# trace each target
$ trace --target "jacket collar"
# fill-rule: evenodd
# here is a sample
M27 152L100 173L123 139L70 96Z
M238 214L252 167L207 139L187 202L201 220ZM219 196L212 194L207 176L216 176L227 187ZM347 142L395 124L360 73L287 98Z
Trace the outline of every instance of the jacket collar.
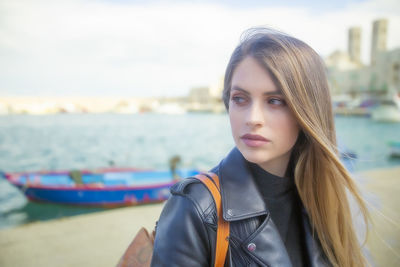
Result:
M235 147L219 165L219 177L221 185L222 206L223 216L226 221L234 221L262 215L269 213L266 206L258 190L254 181L253 176L246 161L240 151Z

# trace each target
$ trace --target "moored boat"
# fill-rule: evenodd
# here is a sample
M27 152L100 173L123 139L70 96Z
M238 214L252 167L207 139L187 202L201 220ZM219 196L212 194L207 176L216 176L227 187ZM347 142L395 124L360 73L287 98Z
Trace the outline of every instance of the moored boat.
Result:
M390 149L390 155L388 155L392 158L400 158L400 141L393 141L389 143Z
M177 170L174 176L171 171L161 171L145 170L126 168L109 168L92 171L85 170L81 171L57 171L53 172L49 171L13 173L5 173L4 176L10 183L17 187L25 194L27 198L34 201L47 202L76 205L99 206L115 206L132 205L156 202L160 202L169 198L169 188L177 181L173 176L186 177L196 175L198 171L191 169L181 169Z
M395 94L390 94L380 101L379 105L372 110L372 119L379 121L388 122L400 122L400 98L399 93L393 93Z
M372 119L374 120L386 122L400 122L400 109L396 104L394 101L382 101L379 106L372 110Z

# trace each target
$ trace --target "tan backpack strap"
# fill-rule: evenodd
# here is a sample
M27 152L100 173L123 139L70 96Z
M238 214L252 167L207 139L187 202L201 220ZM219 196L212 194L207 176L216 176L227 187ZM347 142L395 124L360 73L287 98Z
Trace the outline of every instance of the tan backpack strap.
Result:
M211 172L209 172L205 173L206 176L211 177L211 178L216 185L219 191L220 191L220 185L219 178L216 174Z
M201 174L196 175L195 178L199 179L209 190L213 196L217 211L218 219L217 233L216 246L216 252L214 266L217 267L224 267L227 252L229 243L229 230L230 226L228 222L223 219L222 212L222 203L220 191L220 186L219 179L217 175L213 173L207 173L208 176ZM208 177L210 175L211 179Z

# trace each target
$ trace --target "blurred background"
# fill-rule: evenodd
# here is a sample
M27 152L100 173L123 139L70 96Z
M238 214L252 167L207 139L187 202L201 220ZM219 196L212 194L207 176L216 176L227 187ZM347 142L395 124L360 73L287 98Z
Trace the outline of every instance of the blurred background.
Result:
M400 262L400 221L398 204L400 181L400 4L396 0L312 1L301 0L263 1L186 1L72 0L68 1L26 0L0 0L0 171L11 173L18 172L94 169L112 166L162 170L168 170L170 159L176 155L180 157L179 168L209 169L218 163L234 145L227 116L221 98L224 71L230 56L243 31L253 26L266 26L286 32L306 42L318 52L325 61L333 100L338 140L348 167L353 172L378 223L371 238L373 263L379 266L398 266ZM85 207L29 202L21 192L4 179L0 179L0 233L12 240L11 230L32 222L41 222L76 215L108 210L102 207ZM11 266L13 261L0 259L1 266ZM10 243L0 243L0 247L5 248Z

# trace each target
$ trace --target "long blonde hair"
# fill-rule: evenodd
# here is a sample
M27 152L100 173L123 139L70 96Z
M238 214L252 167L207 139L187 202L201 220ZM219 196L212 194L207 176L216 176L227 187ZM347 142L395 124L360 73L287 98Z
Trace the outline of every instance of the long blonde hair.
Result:
M289 107L292 111L301 128L301 132L292 151L292 156L289 168L293 170L296 185L303 204L308 213L313 229L316 233L321 244L322 249L333 266L366 266L366 261L361 250L354 228L347 195L347 190L358 203L366 222L368 218L368 212L355 184L350 175L339 159L338 154L331 100L323 61L313 49L302 41L280 32L271 29L255 28L247 31L232 55L226 70L224 83L223 98L226 108L229 109L229 103L232 75L237 65L245 58L250 56L257 60L273 78L277 87L281 90Z

